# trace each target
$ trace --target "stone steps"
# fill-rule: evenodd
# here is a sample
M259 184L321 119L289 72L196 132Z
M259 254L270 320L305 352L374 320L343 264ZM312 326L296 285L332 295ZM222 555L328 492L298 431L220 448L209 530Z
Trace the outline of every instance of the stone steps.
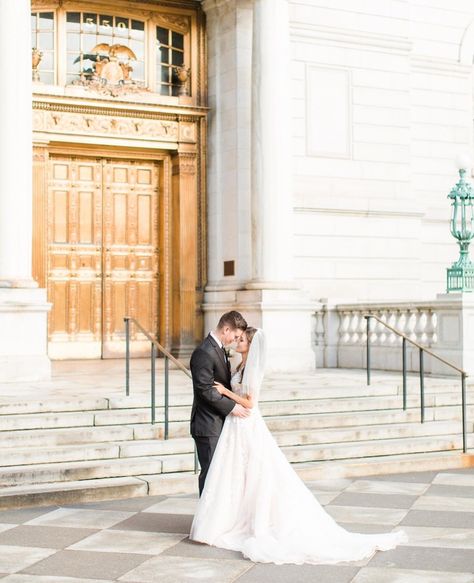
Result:
M189 438L163 441L124 442L120 444L92 444L88 447L72 446L50 450L13 450L8 458L4 453L5 461L0 471L0 486L83 480L191 471L194 467L194 442ZM306 435L300 432L274 433L275 437L289 461L295 463L329 460L339 460L404 454L454 450L461 448L461 436L457 433L437 434L436 423L396 427L364 432L362 428L347 430L333 429ZM442 424L441 431L453 430L452 424ZM474 436L469 434L469 447L474 446Z
M156 456L193 452L195 444L191 438L178 438L167 440L133 439L133 429L125 426L118 428L114 427L105 429L111 432L110 440L105 439L107 433L101 428L104 443L56 444L45 447L26 448L12 447L4 448L0 454L1 465L5 468L9 466L53 463L65 461L83 461L97 459L110 459L127 457ZM440 435L453 434L460 428L456 422L446 422L420 424L410 423L386 424L340 428L329 428L314 430L307 428L292 430L274 430L274 435L280 446L314 444L318 443L325 444L364 440L415 437L430 435ZM122 435L113 435L117 428Z
M189 438L190 386L181 386L172 394L170 414L170 440L163 441L163 420L162 395L157 395L156 424L151 426L148 397L142 394L130 397L50 399L17 404L11 400L0 399L0 508L17 507L28 504L69 503L80 501L196 490L196 478L194 474L194 442ZM420 425L419 392L410 386L407 411L403 411L400 384L392 384L370 387L357 383L352 387L332 385L314 388L310 383L294 389L274 383L266 391L260 407L268 426L287 457L305 479L316 479L328 471L366 475L383 471L397 472L436 466L457 467L469 457L461 455L460 390L454 386L431 386L426 391L425 423ZM469 392L468 420L474 420L474 395ZM469 446L474 448L473 421L469 425Z
M3 431L37 430L59 428L146 424L150 422L151 417L149 407L126 409L106 409L78 411L39 412L35 413L5 414L0 415L0 440ZM326 413L347 413L348 410L353 412L401 410L401 397L373 396L367 397L306 399L286 400L271 402L262 402L260 408L265 417L317 414ZM460 399L455 395L426 395L425 402L426 408L437 407L453 407L460 404ZM190 416L190 406L171 406L169 414L170 422L188 421ZM410 396L407 401L408 409L416 409L419 405L418 396ZM156 422L162 422L164 417L163 407L156 407ZM469 403L474 406L474 395L470 395ZM450 418L447 411L444 418Z
M152 495L165 495L197 492L197 476L190 471L161 475L146 474L136 477L107 478L3 487L0 496L0 509L10 509L34 506L62 505ZM460 455L456 452L434 452L432 453L394 455L344 461L297 463L292 466L301 478L307 481L324 479L328 480L399 472L440 470L474 467L474 456Z

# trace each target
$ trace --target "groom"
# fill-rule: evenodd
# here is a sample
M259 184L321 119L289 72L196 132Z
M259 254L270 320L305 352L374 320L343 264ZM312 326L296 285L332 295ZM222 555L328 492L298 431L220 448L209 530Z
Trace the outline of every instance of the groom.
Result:
M216 380L231 390L230 380L231 378L230 365L224 348L238 339L247 328L247 323L241 314L235 311L231 311L222 315L215 330L211 332L194 351L191 357L190 365L193 382L194 398L191 416L191 434L196 444L198 457L201 468L199 479L199 491L201 496L209 467L226 417L229 413L239 417L245 417L250 414L245 408L219 393L213 386Z

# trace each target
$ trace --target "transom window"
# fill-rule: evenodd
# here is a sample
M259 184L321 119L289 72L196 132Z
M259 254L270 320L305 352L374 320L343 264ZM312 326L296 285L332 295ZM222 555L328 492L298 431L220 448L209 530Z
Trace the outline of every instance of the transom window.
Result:
M81 75L92 76L96 68L95 64L103 60L114 59L132 68L133 75L128 74L136 81L145 83L145 22L108 14L102 14L83 12L68 12L66 16L67 28L67 82L72 82Z
M151 90L161 95L170 97L191 95L190 66L192 62L191 54L191 25L194 17L187 14L170 14L165 11L150 12L150 16L143 20L130 9L126 14L117 14L111 11L68 10L61 7L53 11L34 11L31 15L32 44L33 52L32 62L34 82L47 84L68 85L72 84L85 86L102 93L115 95L125 92Z
M156 54L157 73L156 77L157 81L156 90L163 95L178 95L179 88L176 82L176 74L173 66L184 66L184 36L181 34L172 30L157 26L156 31L157 55Z

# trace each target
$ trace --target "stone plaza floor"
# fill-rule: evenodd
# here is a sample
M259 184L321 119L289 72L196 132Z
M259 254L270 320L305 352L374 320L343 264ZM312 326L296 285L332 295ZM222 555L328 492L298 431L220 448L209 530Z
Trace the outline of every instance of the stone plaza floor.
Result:
M378 553L371 560L330 566L254 564L236 553L190 542L187 537L197 499L195 495L147 497L58 507L41 507L0 511L0 581L7 583L103 583L114 581L141 583L231 583L474 583L474 469L387 475L367 478L341 479L308 482L308 486L335 519L348 530L372 533L404 528L410 541L394 550Z

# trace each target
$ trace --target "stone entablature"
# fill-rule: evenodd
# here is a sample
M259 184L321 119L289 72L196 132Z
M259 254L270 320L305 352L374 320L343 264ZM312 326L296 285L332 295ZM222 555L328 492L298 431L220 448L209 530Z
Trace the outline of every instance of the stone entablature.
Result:
M158 141L160 147L167 149L176 149L179 143L188 144L197 144L199 132L198 125L200 120L206 116L207 109L201 107L181 109L177 107L162 107L136 106L100 104L96 102L69 98L52 100L43 96L33 96L33 131L41 136L63 141L65 135L74 141L81 137L103 138L105 142L112 137L136 141Z

